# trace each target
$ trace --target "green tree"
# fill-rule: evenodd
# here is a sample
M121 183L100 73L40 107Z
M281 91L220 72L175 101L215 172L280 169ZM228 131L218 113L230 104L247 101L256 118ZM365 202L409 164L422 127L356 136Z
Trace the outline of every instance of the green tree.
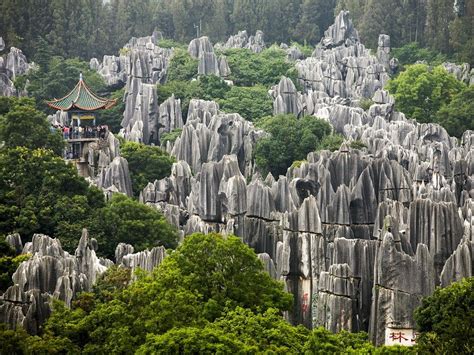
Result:
M331 132L331 127L328 123L313 116L307 116L299 120L294 115L280 115L261 119L257 125L271 135L265 138L260 139L257 143L255 151L255 161L260 170L265 173L270 172L275 176L284 175L294 161L305 159L307 154L315 150L322 139Z
M150 182L161 179L171 174L171 170L172 164L176 161L170 155L160 148L155 146L149 146L134 142L125 142L121 147L121 155L127 160L131 176L134 195L138 197L140 193L146 186Z
M76 303L74 309L67 309L61 301L54 304L54 311L45 326L45 332L59 341L67 340L86 353L131 353L147 342L141 351L151 351L161 344L168 349L175 349L172 342L180 337L182 349L195 349L194 345L189 344L185 339L194 342L199 337L203 338L201 345L204 349L225 348L225 343L233 349L241 343L235 338L226 338L224 331L201 329L210 323L238 307L250 308L255 312L264 312L272 307L278 310L267 314L276 317L276 312L289 309L292 303L292 296L285 292L281 283L274 280L264 271L262 262L256 257L255 252L235 237L225 237L215 234L194 234L186 238L183 243L162 262L151 274L139 273L135 282L122 289L122 281L111 281L110 275L106 277L108 286L100 286L101 294L108 296L100 299L93 295L92 307L90 302ZM269 328L267 335L284 342L284 336L273 333ZM276 329L288 329L289 325L281 323ZM228 320L222 320L222 328L228 327ZM122 276L112 276L112 280L123 280ZM265 324L266 317L260 317L258 322ZM243 327L243 323L239 327L235 321L234 328ZM245 313L240 318L239 322L243 322ZM112 292L108 291L111 284ZM170 331L163 337L158 337Z
M240 341L231 334L227 334L222 331L210 328L185 327L187 328L174 328L163 335L148 336L146 342L137 350L136 354L214 354L218 353L223 354L238 353L246 347Z
M1 101L0 106L5 105L6 112L0 117L0 141L3 141L6 147L13 147L22 146L30 149L41 148L51 149L58 155L62 155L64 143L60 132L51 130L51 126L47 120L45 114L35 109L34 100L30 99L4 98L0 98Z
M91 216L94 210L103 206L104 202L103 194L96 188L92 188L82 177L78 176L76 167L69 164L49 150L41 149L30 150L24 147L0 149L0 202L0 233L7 234L13 232L19 232L24 240L28 241L34 233L41 233L60 238L63 246L69 251L73 251L80 237L80 232L85 223L85 220Z
M99 252L105 256L110 258L114 257L115 247L121 242L132 244L135 248L135 250L139 251L159 245L163 245L168 248L176 246L177 236L175 228L170 225L159 211L151 207L138 202L121 194L115 194L105 207L100 209L95 212L89 225L91 235L97 239L99 247Z
M396 100L396 105L397 109L404 113L409 117L423 123L432 122L435 118L437 113L442 106L450 103L454 96L455 96L465 89L465 85L450 74L443 68L439 66L431 69L426 65L422 64L416 64L409 67L397 77L389 82L387 88Z
M320 142L317 147L317 151L326 150L333 151L338 151L341 145L344 141L344 137L340 134L332 134L324 137L323 138Z
M255 121L261 118L272 114L273 106L273 102L268 93L268 91L263 85L256 85L252 87L242 87L234 86L225 94L224 98L218 101L221 109L226 112L231 113L237 112L244 118L250 121Z
M186 50L177 48L174 52L169 64L167 72L167 81L189 81L197 76L198 68L198 60L191 57Z
M465 130L474 130L474 86L470 85L462 91L454 96L450 102L441 107L437 113L436 122L445 127L449 134L453 136L461 137Z
M449 353L472 354L474 350L474 277L470 277L454 283L447 287L443 288L437 288L433 295L424 298L421 305L415 312L415 318L417 326L421 334L418 338L417 343L420 351L430 353Z
M257 54L247 49L231 49L224 52L227 58L231 72L230 78L236 86L252 86L260 84L266 87L277 84L283 75L289 77L296 83L296 74L293 69L293 65L286 60L286 52L276 47L271 47Z

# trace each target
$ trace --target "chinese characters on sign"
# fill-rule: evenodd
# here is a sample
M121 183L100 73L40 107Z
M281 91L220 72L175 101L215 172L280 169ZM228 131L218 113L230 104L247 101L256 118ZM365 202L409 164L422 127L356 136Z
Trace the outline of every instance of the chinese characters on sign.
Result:
M418 334L414 329L408 328L386 328L385 339L385 345L395 345L412 346L416 344L416 338Z

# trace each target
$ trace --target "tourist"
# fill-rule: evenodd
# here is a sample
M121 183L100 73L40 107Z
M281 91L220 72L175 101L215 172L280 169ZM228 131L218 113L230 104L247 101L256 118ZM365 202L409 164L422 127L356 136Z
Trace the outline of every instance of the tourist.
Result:
M68 126L64 126L63 131L63 135L64 139L68 139L69 137L69 128Z

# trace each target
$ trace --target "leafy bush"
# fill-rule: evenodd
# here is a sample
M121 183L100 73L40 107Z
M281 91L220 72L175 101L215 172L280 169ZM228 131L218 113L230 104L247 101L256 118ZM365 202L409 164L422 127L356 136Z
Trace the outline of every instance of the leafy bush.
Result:
M6 147L13 147L22 146L30 149L43 148L50 149L58 155L62 155L64 144L60 131L51 131L51 127L46 118L45 114L35 108L35 103L34 99L2 97L0 99L0 118L0 141L3 141Z
M172 143L174 143L178 137L180 137L182 130L181 128L175 128L177 129L173 129L171 132L165 133L161 136L160 141L162 146L165 147L168 141Z
M396 100L396 108L410 117L422 123L426 123L435 121L437 114L441 107L448 104L459 94L466 88L466 85L459 81L442 67L436 67L431 69L426 65L420 64L410 66L397 77L388 83L387 88Z
M32 150L22 147L0 149L0 170L2 174L0 181L0 233L7 234L13 232L20 232L24 242L29 240L34 233L42 233L60 238L63 247L69 251L73 251L76 247L86 220L92 215L94 210L104 205L104 200L102 192L88 184L82 177L78 176L76 167L69 164L49 150L41 149Z
M472 354L474 350L474 277L470 277L454 283L447 287L443 288L437 288L432 296L426 297L422 300L422 304L415 312L415 318L418 328L421 333L417 340L419 350L423 353L449 353Z
M462 91L454 96L448 104L443 105L437 113L435 121L444 127L451 136L461 137L464 131L469 130L474 130L474 85L470 85Z
M434 51L427 48L422 47L416 42L411 42L399 48L392 48L392 56L398 59L399 63L402 67L408 65L416 63L418 61L425 61L429 64L438 65L448 60L447 59L446 56L437 51Z
M341 145L344 141L344 137L340 134L332 134L326 136L322 139L317 147L317 151L326 150L333 151L338 151Z
M154 208L146 205L120 194L115 194L105 207L97 210L89 223L90 235L97 239L99 247L99 253L109 258L113 258L116 246L121 242L133 245L136 251L140 251L149 248L160 245L171 248L176 246L177 236L175 228L168 224L163 215Z
M230 79L238 86L253 86L258 84L269 87L278 83L283 75L291 78L296 84L296 73L293 69L293 64L286 61L286 52L278 48L272 47L257 54L247 49L234 49L226 50L224 54L226 55L231 71Z
M176 161L167 152L156 146L149 146L144 144L133 142L125 142L121 147L121 154L128 162L134 195L138 196L148 183L158 180L170 175L172 164Z
M296 160L303 160L309 152L314 151L322 139L331 132L331 126L325 121L316 118L312 116L306 116L299 120L293 115L277 115L279 116L266 117L257 122L258 126L268 132L271 136L260 139L257 143L255 151L255 160L258 167L264 174L270 172L275 176L284 175L291 164Z
M240 87L234 86L226 93L224 98L218 101L221 109L226 112L231 113L237 112L244 118L250 121L255 121L265 116L271 115L273 110L273 101L269 95L267 89L263 86L258 85L251 87Z
M365 111L369 110L369 109L373 104L374 103L371 99L365 98L361 98L359 104L360 107Z
M198 60L191 57L188 52L184 49L177 48L174 52L170 61L167 72L167 81L188 81L196 77L198 72Z

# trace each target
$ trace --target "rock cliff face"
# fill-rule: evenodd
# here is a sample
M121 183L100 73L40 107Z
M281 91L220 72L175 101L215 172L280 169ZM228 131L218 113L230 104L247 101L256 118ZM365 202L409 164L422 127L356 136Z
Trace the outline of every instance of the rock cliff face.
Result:
M63 250L59 240L51 238L45 235L35 234L31 242L25 244L22 253L29 254L30 258L22 263L13 275L13 284L0 298L0 322L8 323L11 327L22 326L31 334L37 334L41 325L49 316L53 299L63 300L69 307L77 293L91 290L98 277L109 267L114 264L111 260L96 257L97 242L89 237L86 229L84 229L75 253L71 255ZM118 244L116 251L116 265L129 268L133 271L138 268L150 271L161 263L166 254L164 247L157 247L149 251L133 253L133 247L125 244ZM9 239L14 240L16 244L21 243L20 237L16 235Z
M249 36L246 30L243 31L239 31L236 35L230 36L225 44L219 43L215 45L216 49L223 49L244 48L249 49L255 53L259 53L265 49L264 33L258 29L254 35Z
M0 56L0 96L23 96L27 94L19 91L15 88L13 81L19 76L25 74L30 70L31 66L27 61L26 57L20 49L11 46L9 53L4 57ZM5 44L2 38L0 36L0 52L5 48Z

